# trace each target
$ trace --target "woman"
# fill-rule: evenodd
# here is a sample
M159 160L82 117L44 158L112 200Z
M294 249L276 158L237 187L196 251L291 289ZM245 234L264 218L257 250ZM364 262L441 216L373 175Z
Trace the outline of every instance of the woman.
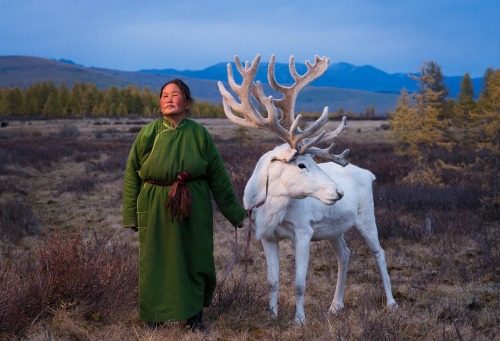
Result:
M205 330L202 321L202 310L210 304L216 284L213 250L213 228L212 195L221 212L233 225L241 228L246 212L237 199L229 176L218 151L208 131L200 124L186 117L193 103L188 86L182 80L174 79L163 86L160 93L160 107L163 117L144 126L139 133L131 149L127 162L124 179L123 204L123 226L139 231L139 301L140 319L148 323L150 327L166 321L186 320L191 330Z

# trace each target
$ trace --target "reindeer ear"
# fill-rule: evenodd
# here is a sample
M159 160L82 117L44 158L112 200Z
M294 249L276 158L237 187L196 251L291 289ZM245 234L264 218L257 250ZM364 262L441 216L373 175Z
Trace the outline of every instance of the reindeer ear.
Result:
M290 162L293 158L294 159L297 154L297 150L296 149L292 149L290 148L287 153L286 153L283 155L286 162Z
M273 154L272 161L277 160L285 162L289 162L294 158L296 157L297 153L298 153L296 149L291 148L288 144L284 144L279 146L278 146L273 150Z

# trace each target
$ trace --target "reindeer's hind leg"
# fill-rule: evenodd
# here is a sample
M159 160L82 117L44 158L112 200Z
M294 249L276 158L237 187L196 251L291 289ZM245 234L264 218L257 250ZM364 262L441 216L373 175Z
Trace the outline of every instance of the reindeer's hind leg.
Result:
M374 254L379 271L380 272L387 300L387 307L392 308L396 308L397 304L394 300L391 287L390 278L388 273L387 266L385 258L385 253L380 244L378 237L378 233L374 218L374 219L367 223L363 226L358 227L358 230L362 235L367 245Z
M350 254L351 253L344 239L343 234L340 237L328 240L329 243L335 252L338 264L338 271L336 287L334 298L331 305L329 309L329 313L336 314L343 309L344 305L343 300L347 273Z
M276 318L278 315L278 303L279 281L279 271L280 267L279 258L279 243L275 241L271 241L262 237L262 243L266 258L267 268L267 279L269 290L269 308L272 313Z

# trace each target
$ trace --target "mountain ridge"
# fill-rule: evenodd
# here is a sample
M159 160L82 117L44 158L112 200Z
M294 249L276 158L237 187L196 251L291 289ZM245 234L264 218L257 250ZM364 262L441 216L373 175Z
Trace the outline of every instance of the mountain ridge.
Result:
M388 73L369 65L357 66L345 62L331 63L323 75L310 84L314 86L324 86L384 93L400 94L403 87L409 92L414 92L418 84L407 75L418 75L418 73ZM167 69L141 69L140 72L159 74L182 75L194 78L219 80L223 79L227 79L227 63L218 63L201 70L178 70L169 68ZM282 63L275 63L275 74L278 82L289 83L293 83L288 64ZM445 83L449 89L451 98L456 98L460 90L460 84L463 76L445 76ZM255 79L267 85L267 68L269 63L265 62L261 62ZM479 92L482 82L482 78L471 78L474 88ZM296 63L297 73L302 74L307 71L306 65L302 63ZM242 79L236 70L234 75L236 82ZM234 62L230 62L234 71L236 69Z
M24 88L38 82L49 81L70 86L75 82L93 82L100 88L134 86L142 87L147 86L156 91L168 78L179 77L188 82L197 100L221 103L221 97L217 84L219 80L227 84L227 63L217 63L202 70L146 69L135 71L124 71L94 67L87 67L66 59L55 60L29 56L0 56L0 87L17 87ZM411 93L416 83L404 74L389 74L369 65L359 67L343 62L331 64L325 74L303 89L297 99L296 110L319 112L327 105L332 112L341 109L360 114L373 105L377 114L383 114L394 109L403 86ZM283 84L291 84L293 80L290 74L288 64L276 63L275 72L277 81ZM256 79L262 82L266 94L281 97L267 83L267 63L261 62ZM307 69L305 64L296 63L296 70L302 75ZM452 86L459 89L460 77L452 77ZM242 79L232 63L236 81ZM473 79L474 89L481 83L481 79ZM451 98L456 94L448 83Z

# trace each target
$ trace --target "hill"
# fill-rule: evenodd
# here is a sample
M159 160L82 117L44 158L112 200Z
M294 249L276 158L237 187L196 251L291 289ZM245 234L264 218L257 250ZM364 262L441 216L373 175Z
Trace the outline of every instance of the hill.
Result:
M16 87L25 88L37 82L52 81L58 84L64 83L70 87L74 82L93 82L100 88L119 87L135 85L141 88L147 86L156 92L167 79L174 77L183 78L190 86L197 100L220 103L221 99L217 84L218 80L227 80L227 63L219 63L199 71L167 69L157 70L147 69L133 72L83 66L67 60L59 61L27 56L0 56L0 87ZM297 100L296 107L297 111L321 111L325 105L332 111L337 111L340 107L347 111L351 110L355 113L365 112L368 107L374 106L377 113L384 114L389 110L394 110L400 92L403 87L411 91L415 88L415 83L404 74L395 74L391 75L370 66L357 67L346 63L337 63L331 65L324 75L303 90ZM278 64L276 66L276 77L278 81L285 84L293 81L289 73L288 64ZM278 96L267 84L267 63L262 63L256 79L261 81L267 94ZM459 81L453 77L446 80L453 84L453 89L459 88ZM305 72L306 68L305 64L296 64L299 73ZM450 95L455 94L450 85ZM473 86L479 82L476 78Z
M417 83L408 76L411 73L398 73L390 74L369 65L361 66L357 66L343 62L332 63L324 74L312 83L313 86L330 87L382 93L395 94L399 95L403 88L407 89L410 93L417 90ZM227 63L219 63L205 69L195 71L189 70L161 69L146 69L140 71L145 73L158 74L181 75L193 78L218 80L227 79ZM289 68L288 64L276 63L275 68L275 75L278 82L285 83L291 83L294 81L290 74ZM450 92L450 97L456 98L460 90L460 86L463 76L449 76L445 78L445 82ZM264 84L268 84L267 75L268 62L261 62L256 78ZM482 78L473 78L472 82L477 95L479 93L482 85ZM306 65L302 63L296 63L297 71L301 74L305 73L307 69ZM239 74L235 71L235 79L240 82ZM233 71L236 70L233 62ZM411 74L418 75L416 72Z

